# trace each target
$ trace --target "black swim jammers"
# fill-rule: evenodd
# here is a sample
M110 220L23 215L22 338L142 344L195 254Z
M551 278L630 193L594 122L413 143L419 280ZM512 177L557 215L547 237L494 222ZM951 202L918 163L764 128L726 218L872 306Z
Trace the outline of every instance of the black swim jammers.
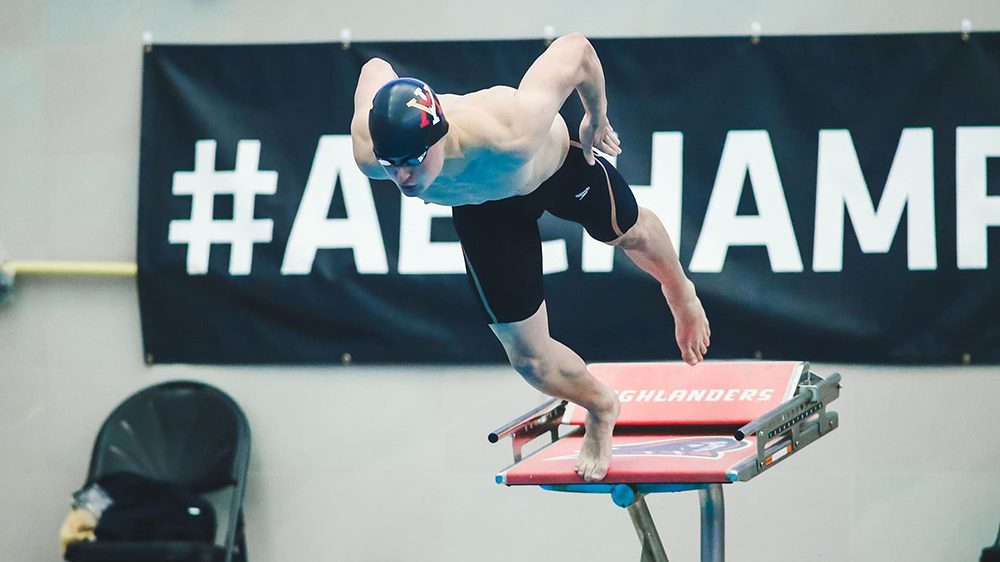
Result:
M544 299L541 239L537 222L546 210L559 218L581 224L594 239L609 243L623 236L638 220L638 206L630 187L615 168L603 157L597 156L594 167L587 164L580 144L572 141L565 161L557 171L530 194L474 205L457 206L453 208L453 219L465 256L468 279L490 323L506 323L524 320L536 312Z

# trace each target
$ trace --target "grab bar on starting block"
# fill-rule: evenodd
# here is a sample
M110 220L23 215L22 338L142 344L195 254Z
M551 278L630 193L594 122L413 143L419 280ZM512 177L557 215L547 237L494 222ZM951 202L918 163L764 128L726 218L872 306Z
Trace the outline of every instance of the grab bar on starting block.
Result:
M798 393L791 399L737 430L734 435L735 439L742 440L748 435L764 434L765 439L770 439L782 431L783 426L789 426L805 418L799 418L810 409L804 406L811 404L820 404L824 406L838 396L841 377L839 373L833 373L825 379L821 379L814 374L809 373L810 377L820 381L815 385L800 384Z
M512 434L512 444L515 462L519 462L522 458L521 451L524 445L543 433L551 432L553 441L558 440L558 426L567 406L568 402L564 400L553 398L534 409L520 416L496 429L488 435L488 442L495 443L507 436Z
M798 393L791 399L739 429L734 435L735 440L741 441L749 435L756 436L757 453L754 458L748 459L730 471L728 477L733 481L749 479L791 455L837 427L839 419L836 412L827 412L826 408L828 404L839 397L841 386L841 375L835 372L824 380L807 370L798 386Z

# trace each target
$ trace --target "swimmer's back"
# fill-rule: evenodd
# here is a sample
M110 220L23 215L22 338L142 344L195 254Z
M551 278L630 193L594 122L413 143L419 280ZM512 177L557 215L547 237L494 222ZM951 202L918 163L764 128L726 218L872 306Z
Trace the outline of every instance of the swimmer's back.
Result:
M548 130L540 133L525 130L520 124L515 97L517 90L507 86L496 86L462 95L445 94L440 96L443 109L453 125L465 161L464 170L454 180L459 183L504 184L508 193L499 198L494 191L484 201L529 193L558 170L566 155L569 145L568 130L562 117L557 113ZM482 177L485 173L491 175L489 179Z

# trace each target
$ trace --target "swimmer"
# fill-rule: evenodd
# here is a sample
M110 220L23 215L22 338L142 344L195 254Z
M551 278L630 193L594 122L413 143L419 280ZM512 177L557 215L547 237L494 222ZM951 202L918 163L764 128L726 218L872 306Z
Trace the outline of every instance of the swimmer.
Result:
M355 93L355 112L351 127L354 155L361 170L370 178L394 181L404 196L453 207L453 219L466 261L468 280L487 321L504 348L512 366L533 388L586 407L585 436L575 470L587 483L604 479L611 463L611 436L620 407L616 394L593 377L579 355L550 336L543 293L541 241L537 221L545 210L560 218L581 224L592 238L621 249L638 266L657 280L675 322L675 338L683 359L692 366L702 361L710 344L710 325L692 282L685 275L664 226L652 211L638 206L630 187L615 168L594 149L616 156L621 153L621 141L609 123L603 69L592 44L582 35L575 32L555 40L530 66L517 88L497 86L463 95L436 94L428 84L413 78L399 78L389 63L374 57L363 66ZM576 90L585 110L577 140L572 140L559 111L564 102Z

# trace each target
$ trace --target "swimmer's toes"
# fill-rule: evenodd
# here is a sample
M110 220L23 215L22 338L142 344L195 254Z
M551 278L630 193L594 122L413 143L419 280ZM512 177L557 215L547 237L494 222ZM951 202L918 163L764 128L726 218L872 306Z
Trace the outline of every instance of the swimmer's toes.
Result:
M693 349L688 348L684 354L684 360L689 364L693 366L698 362L697 356Z
M585 480L589 482L593 482L602 480L606 476L608 469L606 466L599 465L595 465L589 473Z

